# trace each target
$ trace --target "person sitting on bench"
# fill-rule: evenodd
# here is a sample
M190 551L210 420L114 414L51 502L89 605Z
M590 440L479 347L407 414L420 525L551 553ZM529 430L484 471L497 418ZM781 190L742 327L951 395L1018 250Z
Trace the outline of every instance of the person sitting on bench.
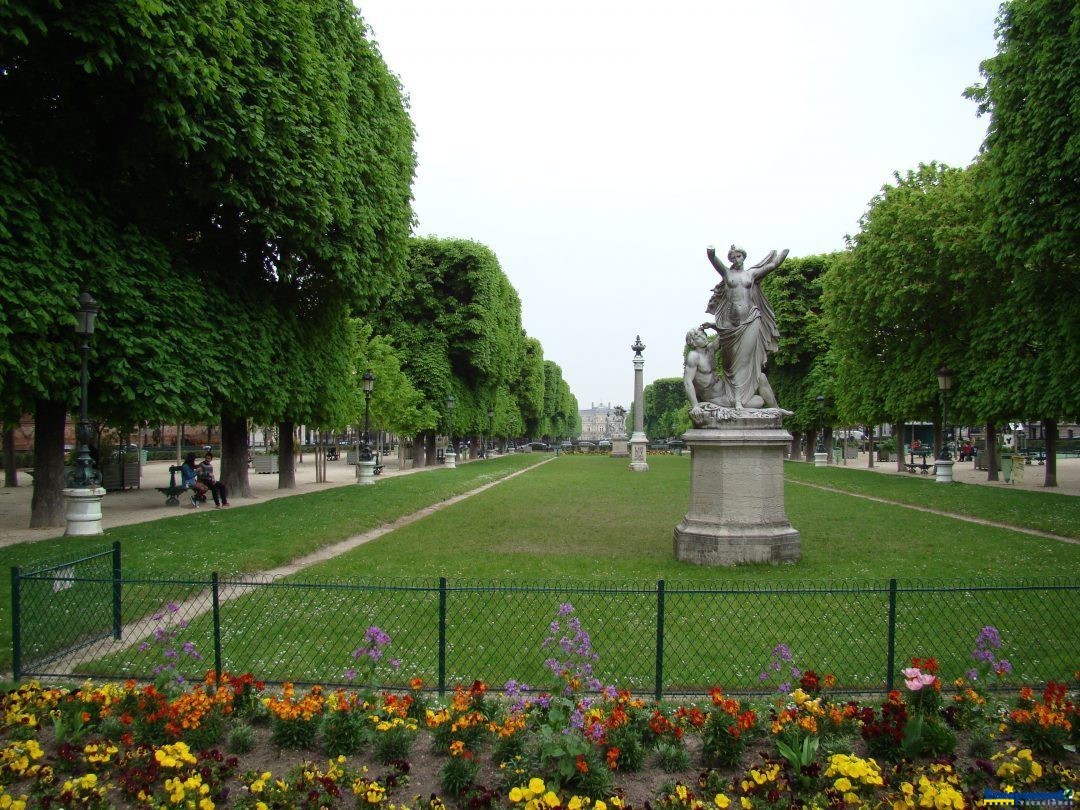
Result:
M203 461L199 466L197 480L208 488L212 495L217 508L229 507L227 489L223 483L216 480L214 473L212 452L207 451Z
M207 485L198 480L199 474L199 466L196 462L196 454L192 452L186 455L183 463L181 469L182 484L193 491L189 497L193 507L197 508L199 504L200 500L205 500L205 495L209 488Z

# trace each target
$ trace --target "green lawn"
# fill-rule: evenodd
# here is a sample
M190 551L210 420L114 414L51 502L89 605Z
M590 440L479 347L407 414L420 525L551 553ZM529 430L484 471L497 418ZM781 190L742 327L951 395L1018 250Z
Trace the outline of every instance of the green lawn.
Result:
M848 686L878 686L884 681L889 578L900 579L896 616L898 667L913 655L939 655L949 676L963 672L974 637L985 623L1000 627L1020 679L1036 680L1069 675L1078 663L1076 617L1080 612L1080 546L820 491L789 480L786 497L788 516L803 535L803 561L796 565L712 569L674 561L671 531L687 509L689 457L651 456L649 474L630 474L625 461L603 457L565 457L270 588L260 589L221 608L225 667L250 670L270 679L336 680L368 624L380 624L394 636L394 653L404 660L398 680L418 674L431 683L437 675L439 576L448 577L446 670L449 683L479 676L497 684L509 677L535 681L543 677L541 641L560 601L574 602L602 655L600 670L606 681L649 690L655 679L658 580L665 580L664 677L667 689L719 684L751 688L773 645L790 644L800 665L835 671ZM1001 499L997 514L1022 514L1015 499L1039 504L1034 511L1050 512L1065 498L1053 494L988 490ZM940 590L941 581L1043 583L1065 575L1064 588ZM95 671L145 672L150 666L145 654L115 654ZM911 495L917 483L933 498L935 483L861 473ZM204 652L210 648L209 618L202 618L189 631ZM172 596L159 589L138 611L152 610ZM788 478L802 478L808 466L789 464ZM516 583L530 590L510 593L490 587ZM312 588L310 583L333 581L337 588ZM394 588L363 588L380 583Z
M433 470L411 475L390 477L371 487L340 487L231 510L181 511L175 517L110 529L102 537L80 538L66 537L0 548L0 564L6 572L13 566L31 567L44 560L67 561L107 548L113 541L121 542L125 577L206 579L211 572L246 573L268 569L437 503L543 460L543 456L520 454L460 466L455 470ZM11 579L7 576L0 578L0 669L11 668ZM56 600L76 603L76 610L68 610L65 621L51 628L55 633L78 632L78 594L59 593ZM141 614L128 606L141 600L136 593L125 600L125 621ZM192 588L173 587L169 599L182 599Z
M839 466L816 467L810 464L789 463L784 467L787 480L827 486L850 492L1031 528L1080 539L1080 498L1049 491L1042 492L1018 489L1012 490L955 482L949 486L936 484L932 476L884 475L861 469Z

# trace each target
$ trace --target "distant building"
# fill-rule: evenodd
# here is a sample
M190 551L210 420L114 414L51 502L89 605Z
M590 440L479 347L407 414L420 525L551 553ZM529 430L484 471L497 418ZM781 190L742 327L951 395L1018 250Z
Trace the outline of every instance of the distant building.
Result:
M581 427L580 440L585 441L591 441L610 440L613 436L617 436L625 433L625 425L626 411L620 416L616 410L618 406L606 405L602 404L592 404L590 408L580 410Z

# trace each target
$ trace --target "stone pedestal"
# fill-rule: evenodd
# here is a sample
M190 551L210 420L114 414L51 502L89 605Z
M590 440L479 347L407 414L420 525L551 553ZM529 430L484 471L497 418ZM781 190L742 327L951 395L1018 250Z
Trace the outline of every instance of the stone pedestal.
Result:
M103 533L101 522L102 518L101 504L106 491L103 487L92 487L88 488L64 488L62 493L66 501L66 525L65 536L84 536L99 535Z
M828 454L825 452L816 452L814 455L814 467L822 467L827 466L828 458Z
M448 448L444 455L444 464L447 469L456 469L456 454Z
M620 436L613 439L612 442L611 457L624 458L629 456L629 452L627 440L625 436Z
M935 479L936 483L953 483L953 470L954 460L935 460Z
M375 485L375 475L374 471L376 464L375 460L366 461L360 460L356 466L356 477L358 485Z
M681 437L692 450L690 510L674 530L674 550L676 559L702 565L727 566L749 563L777 563L798 561L801 557L800 533L789 524L784 504L783 451L792 439L778 418L739 418L726 421L720 428L692 429Z
M630 453L631 461L629 466L629 470L642 472L650 470L647 461L647 457L648 439L644 433L635 432L631 437L630 442Z

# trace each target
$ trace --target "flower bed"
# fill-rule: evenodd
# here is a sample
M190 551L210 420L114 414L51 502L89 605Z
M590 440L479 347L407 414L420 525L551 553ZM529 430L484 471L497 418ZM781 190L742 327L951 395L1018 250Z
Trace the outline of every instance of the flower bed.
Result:
M346 673L356 688L332 690L288 685L272 696L253 676L209 675L199 684L185 684L177 675L180 656L198 656L163 610L162 663L156 684L116 683L60 690L27 683L4 697L0 749L0 808L188 807L192 808L395 807L440 810L447 805L552 810L755 808L959 808L979 805L986 791L1056 794L1080 788L1076 750L1080 732L1075 696L1064 683L1003 693L987 688L1010 674L996 629L986 627L976 640L972 670L952 683L941 683L935 659L912 659L903 688L873 701L844 700L834 695L835 678L798 668L791 648L776 646L759 679L773 695L750 700L714 689L703 702L656 704L594 679L597 656L571 605L562 605L544 644L552 688L542 692L511 680L497 696L482 682L458 686L447 700L436 700L417 679L404 695L373 689L379 667L398 664L384 655L392 640L378 628L369 628Z

